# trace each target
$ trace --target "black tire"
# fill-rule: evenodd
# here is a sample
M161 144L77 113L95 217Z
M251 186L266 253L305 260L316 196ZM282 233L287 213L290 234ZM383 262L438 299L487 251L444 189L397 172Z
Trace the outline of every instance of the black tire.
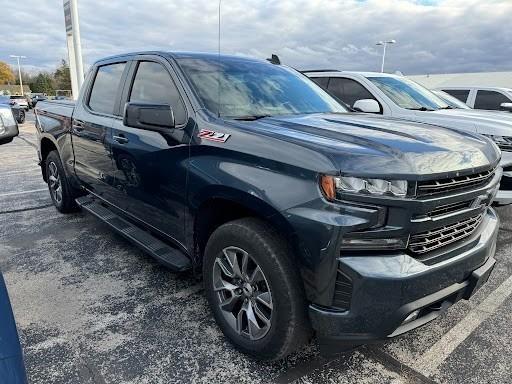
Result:
M203 272L206 295L217 323L225 335L238 350L259 359L266 360L275 360L283 358L307 342L311 334L311 329L307 314L307 307L303 287L297 270L292 262L291 253L286 241L274 231L264 222L255 218L245 218L226 223L219 227L211 236L206 246L203 267ZM245 251L249 254L253 264L260 267L264 275L264 284L268 283L272 307L268 329L262 338L250 340L249 335L244 335L237 331L236 327L226 319L226 312L221 309L219 305L222 299L214 288L214 277L218 262L224 255L223 250L235 247ZM262 305L249 298L254 304ZM237 289L244 294L245 290ZM257 287L255 292L259 292Z
M25 110L24 112L21 108L18 113L18 117L17 121L19 124L23 124L25 121L26 117Z
M56 208L62 213L68 213L77 211L78 207L75 202L76 195L70 184L62 165L58 151L51 151L48 155L45 162L46 176L49 189L52 200ZM57 172L57 181L53 180L51 176L55 177L55 169ZM61 189L58 194L56 185L57 182Z

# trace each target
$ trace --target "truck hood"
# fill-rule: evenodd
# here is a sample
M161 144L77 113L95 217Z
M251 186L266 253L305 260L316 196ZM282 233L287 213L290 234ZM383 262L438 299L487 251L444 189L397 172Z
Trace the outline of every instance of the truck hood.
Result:
M379 116L355 113L348 114L314 114L272 117L250 122L239 122L235 124L256 133L271 136L281 141L290 142L319 152L329 157L338 171L347 174L381 177L386 174L392 177L402 177L408 179L420 179L435 174L451 174L456 172L487 168L496 165L499 161L500 154L496 147L487 139L481 136L428 125ZM282 157L287 156L285 142L282 146Z
M481 134L508 136L512 136L512 113L506 112L498 112L470 109L450 109L446 110L441 110L426 112L421 112L425 119L430 113L432 118L426 120L446 127L458 129L470 129Z

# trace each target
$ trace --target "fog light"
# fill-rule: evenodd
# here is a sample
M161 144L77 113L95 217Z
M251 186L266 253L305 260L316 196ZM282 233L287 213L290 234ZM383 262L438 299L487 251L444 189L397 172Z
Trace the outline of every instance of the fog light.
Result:
M412 312L411 312L402 323L403 324L405 324L414 321L418 316L420 312L420 310L416 310Z

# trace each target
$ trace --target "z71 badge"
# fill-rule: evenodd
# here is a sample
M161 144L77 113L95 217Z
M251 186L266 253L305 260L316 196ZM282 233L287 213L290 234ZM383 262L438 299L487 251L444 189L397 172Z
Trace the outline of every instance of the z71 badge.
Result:
M217 142L221 142L223 143L227 141L227 140L230 136L230 134L227 134L210 130L206 129L201 129L198 135L199 138L203 139Z

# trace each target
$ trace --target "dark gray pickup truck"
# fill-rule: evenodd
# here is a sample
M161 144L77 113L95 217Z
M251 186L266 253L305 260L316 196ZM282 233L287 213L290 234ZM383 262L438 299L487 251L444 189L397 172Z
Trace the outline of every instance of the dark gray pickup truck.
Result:
M216 321L226 336L240 351L265 359L282 358L303 344L315 332L323 352L396 336L428 322L461 298L468 299L488 278L493 267L498 218L490 206L498 188L501 175L499 148L482 136L388 118L351 113L303 75L286 66L248 58L188 53L143 52L112 57L96 62L88 74L77 103L40 101L36 109L41 168L56 208L65 213L81 206L176 272L192 269L204 278L205 292Z

